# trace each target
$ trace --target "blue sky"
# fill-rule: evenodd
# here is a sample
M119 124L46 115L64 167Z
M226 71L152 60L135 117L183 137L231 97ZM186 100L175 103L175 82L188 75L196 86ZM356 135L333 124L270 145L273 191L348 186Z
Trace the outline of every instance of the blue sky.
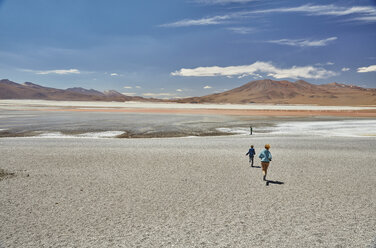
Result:
M234 88L256 79L295 80L302 79L315 84L336 82L376 88L376 1L366 0L329 1L281 0L122 0L100 1L96 0L0 0L0 78L6 78L19 83L29 81L46 86L60 88L77 87L92 88L100 90L113 89L123 93L148 97L170 98L205 95Z

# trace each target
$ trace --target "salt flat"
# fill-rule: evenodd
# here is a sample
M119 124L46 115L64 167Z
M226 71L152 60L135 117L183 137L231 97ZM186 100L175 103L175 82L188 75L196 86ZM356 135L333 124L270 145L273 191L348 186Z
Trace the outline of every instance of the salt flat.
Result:
M375 153L376 139L364 138L306 136L295 137L291 136L278 137L258 135L254 136L235 136L188 138L142 139L84 139L6 138L0 139L0 168L16 173L15 177L0 180L0 247L259 247L366 247L374 243L376 235L376 193L374 189L376 178ZM274 159L271 164L268 179L285 183L265 185L259 168L250 168L245 154L250 144L254 144L258 153L265 143L270 143Z
M375 110L376 106L329 106L307 105L285 105L263 104L200 104L178 103L168 103L146 102L106 102L74 101L63 101L41 100L0 100L0 109L13 109L29 107L67 107L92 108L137 108L160 109L213 109L236 110L337 110Z

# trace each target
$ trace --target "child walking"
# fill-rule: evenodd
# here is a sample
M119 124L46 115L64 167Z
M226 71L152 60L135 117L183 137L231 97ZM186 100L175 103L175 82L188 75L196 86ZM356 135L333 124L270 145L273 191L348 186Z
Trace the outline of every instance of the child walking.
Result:
M251 145L251 147L247 153L246 152L246 156L249 155L249 162L251 165L251 167L255 167L253 166L254 162L254 156L256 153L253 145Z

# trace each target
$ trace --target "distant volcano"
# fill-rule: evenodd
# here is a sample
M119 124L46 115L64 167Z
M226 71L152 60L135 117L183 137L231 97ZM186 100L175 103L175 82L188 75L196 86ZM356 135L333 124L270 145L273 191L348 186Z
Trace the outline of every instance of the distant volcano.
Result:
M178 100L176 102L189 103L228 103L239 104L260 103L283 104L304 104L327 105L376 105L376 89L369 89L351 85L334 83L319 85L311 84L302 80L294 82L284 81L277 81L266 79L264 80L258 80L250 82L242 86L225 92L198 97L186 98Z

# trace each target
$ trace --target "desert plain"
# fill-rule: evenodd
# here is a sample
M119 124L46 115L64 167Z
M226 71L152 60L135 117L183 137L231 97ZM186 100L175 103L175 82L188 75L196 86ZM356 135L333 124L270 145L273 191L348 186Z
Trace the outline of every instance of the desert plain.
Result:
M375 247L376 229L376 169L374 148L376 144L374 136L339 136L307 134L278 134L257 132L253 135L194 136L159 138L87 138L58 136L6 137L0 138L0 167L5 173L0 175L0 247L214 247ZM266 181L262 180L261 168L250 167L246 153L250 145L254 145L258 154L266 143L270 143L273 156ZM2 107L3 119L10 118L9 111L14 111L13 116L20 112L28 121L33 112L25 112ZM6 119L10 123L21 125L22 119ZM229 119L224 117L215 121L223 121L224 127ZM259 167L259 159L255 157L255 165ZM270 123L271 119L260 119ZM233 125L244 125L243 121Z

